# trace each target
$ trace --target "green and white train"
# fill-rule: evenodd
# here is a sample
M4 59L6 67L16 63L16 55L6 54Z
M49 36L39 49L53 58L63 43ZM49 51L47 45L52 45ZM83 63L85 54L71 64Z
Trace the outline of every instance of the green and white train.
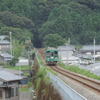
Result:
M58 50L54 49L51 48L51 49L46 50L45 59L46 63L49 65L56 65L58 61Z

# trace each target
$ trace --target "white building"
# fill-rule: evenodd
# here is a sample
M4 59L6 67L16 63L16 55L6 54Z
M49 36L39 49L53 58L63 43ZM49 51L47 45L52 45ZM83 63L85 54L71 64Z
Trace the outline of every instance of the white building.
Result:
M77 52L75 46L59 46L57 47L58 53L62 62L67 63L75 64L79 62L78 59L78 57L76 57Z

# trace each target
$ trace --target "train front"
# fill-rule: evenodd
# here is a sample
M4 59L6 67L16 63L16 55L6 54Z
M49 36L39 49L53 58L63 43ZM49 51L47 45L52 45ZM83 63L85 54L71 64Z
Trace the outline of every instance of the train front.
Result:
M58 50L53 50L49 49L51 50L46 50L46 63L49 64L55 64L53 65L57 64L58 60Z

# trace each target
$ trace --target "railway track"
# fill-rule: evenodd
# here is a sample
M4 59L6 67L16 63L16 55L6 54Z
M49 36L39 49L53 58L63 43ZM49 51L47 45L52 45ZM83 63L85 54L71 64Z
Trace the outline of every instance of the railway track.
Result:
M44 61L45 59L45 52L41 49L37 49L38 53L40 54L43 59Z
M76 81L82 85L83 86L98 94L100 94L100 81L92 79L82 75L77 74L73 72L68 71L61 68L57 65L55 66L49 66L51 69L60 74L66 77L68 77L75 81ZM43 59L45 59L45 55L43 51L40 49L38 51L41 55Z

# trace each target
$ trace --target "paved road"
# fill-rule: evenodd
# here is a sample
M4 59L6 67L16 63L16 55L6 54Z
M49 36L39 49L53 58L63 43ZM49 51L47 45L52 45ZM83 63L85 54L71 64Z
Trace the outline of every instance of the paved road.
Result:
M23 57L19 57L19 60L17 64L16 62L16 66L24 65L28 65L29 64L28 59L27 59Z
M32 96L30 91L28 92L21 92L20 95L20 99L18 100L32 100Z

